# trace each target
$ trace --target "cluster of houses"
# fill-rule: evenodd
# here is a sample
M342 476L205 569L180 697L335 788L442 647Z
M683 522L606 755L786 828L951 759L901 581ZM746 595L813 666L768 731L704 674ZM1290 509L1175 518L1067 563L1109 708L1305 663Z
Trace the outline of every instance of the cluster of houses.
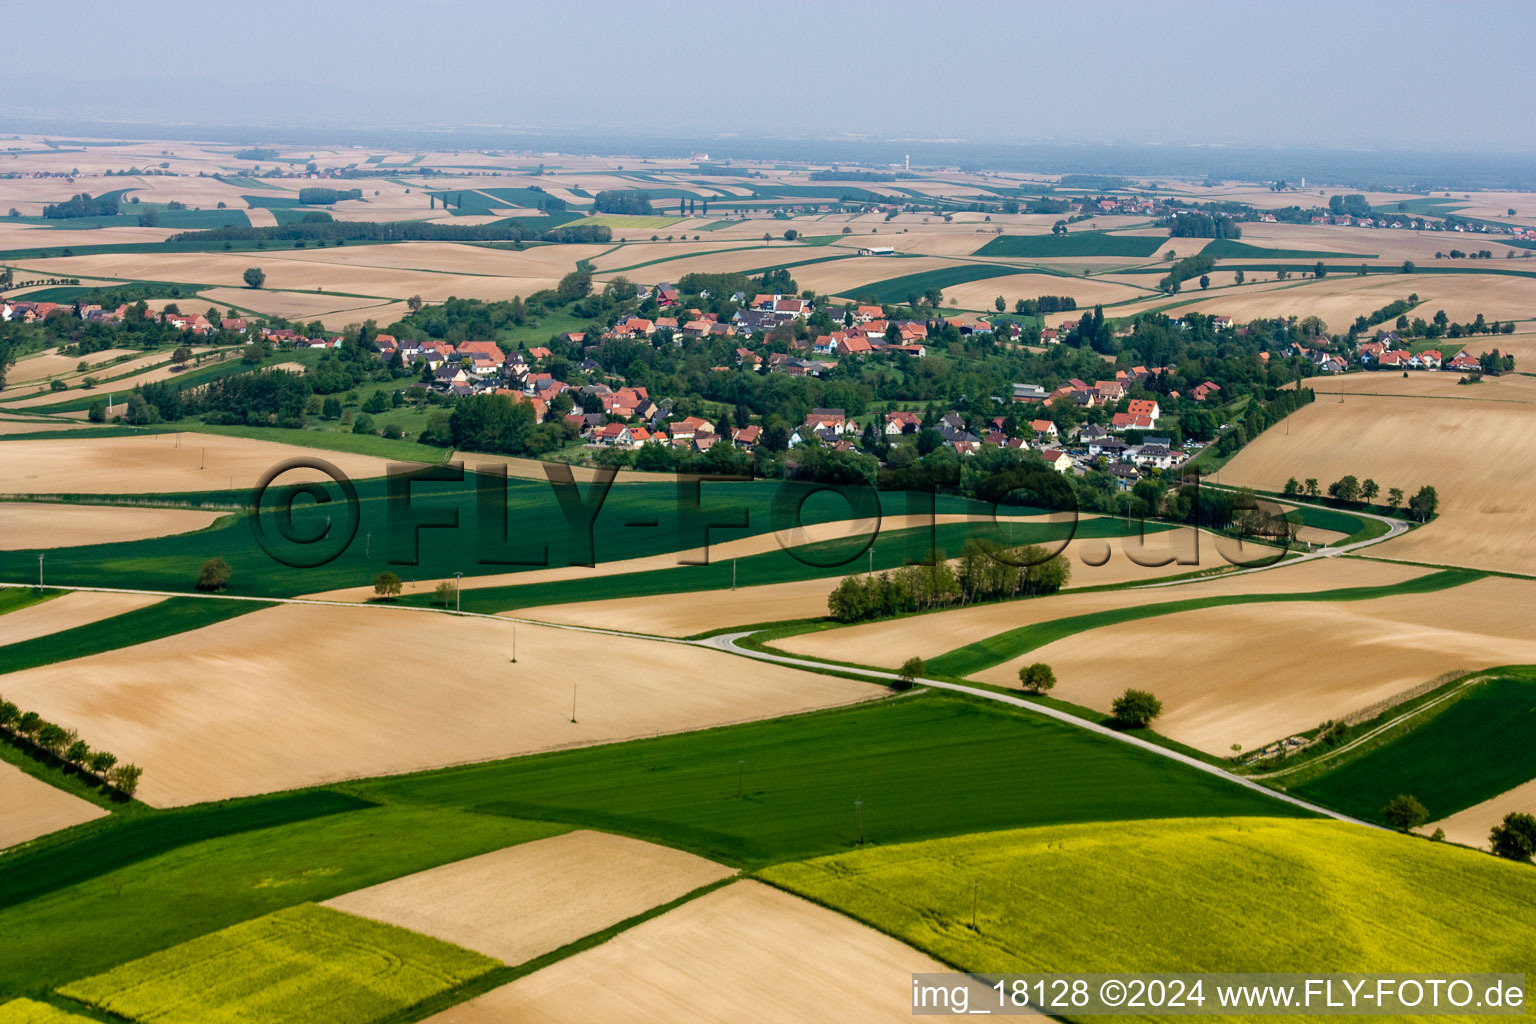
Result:
M222 330L244 335L248 329L244 318L223 318L216 325L201 314L168 313L146 307L144 319L158 323L163 323L200 336ZM41 322L58 310L75 315L75 304L34 301L0 301L0 321L28 323ZM133 305L125 303L111 310L94 304L83 304L78 307L78 317L85 322L118 326L126 320Z
M1380 331L1371 339L1356 344L1354 357L1362 367L1396 370L1441 370L1455 372L1479 371L1481 366L1477 357L1464 349L1447 359L1440 349L1427 349L1416 353L1409 350L1397 332ZM1322 346L1308 346L1298 342L1290 345L1284 354L1306 359L1323 374L1344 373L1350 367L1347 357Z

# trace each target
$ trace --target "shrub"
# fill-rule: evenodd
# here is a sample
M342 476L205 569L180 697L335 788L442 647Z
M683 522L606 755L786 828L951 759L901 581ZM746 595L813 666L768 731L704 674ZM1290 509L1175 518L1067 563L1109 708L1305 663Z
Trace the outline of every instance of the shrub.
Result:
M1019 669L1020 688L1035 693L1044 693L1052 689L1057 682L1052 669L1047 663L1034 663Z
M925 672L925 666L923 660L917 657L909 657L899 668L895 688L901 690L910 689L918 678Z
M445 580L438 583L434 590L433 603L440 606L445 607L453 605L455 600L455 583Z
M399 576L391 571L385 571L378 574L374 580L374 591L377 596L387 599L391 599L400 595L402 591L402 582Z
M1148 691L1129 688L1111 703L1114 718L1124 726L1134 728L1146 727L1162 713L1162 702Z
M1414 795L1400 794L1383 807L1381 814L1384 820L1402 831L1406 831L1428 821L1429 815L1423 804Z
M197 583L197 589L207 591L219 591L226 588L231 578L231 569L227 562L220 557L215 557L204 562Z
M1528 813L1513 812L1506 815L1502 824L1494 827L1490 834L1491 850L1500 857L1530 863L1536 856L1536 817Z

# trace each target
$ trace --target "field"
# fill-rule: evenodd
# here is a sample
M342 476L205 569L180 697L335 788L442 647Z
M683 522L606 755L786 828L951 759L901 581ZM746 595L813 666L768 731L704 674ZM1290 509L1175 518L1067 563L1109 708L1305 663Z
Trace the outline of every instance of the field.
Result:
M1418 830L1423 834L1431 834L1442 828L1448 841L1474 847L1489 848L1491 829L1502 822L1507 814L1514 812L1536 815L1536 778L1529 782L1444 818L1429 822Z
M999 235L973 252L978 256L1046 259L1068 257L1151 257L1171 241L1165 236L1142 236L1086 231L1077 231L1062 235ZM1185 240L1173 238L1172 243L1176 246Z
M1133 747L998 704L929 692L806 716L545 755L359 784L358 793L393 803L422 803L582 825L667 843L732 866L747 867L845 850L855 842L854 801L861 799L865 843L877 846L943 835L1051 823L1201 814L1270 815L1303 811Z
M964 970L975 972L1302 972L1532 971L1536 924L1524 910L1536 896L1536 876L1527 869L1474 853L1329 821L1193 819L1105 825L1099 823L985 834L858 852L765 870L766 879L852 915ZM975 883L978 932L968 929Z
M15 995L38 996L58 986L247 920L305 902L322 900L392 878L564 831L561 826L433 808L379 807L334 793L320 792L127 818L120 815L65 836L9 853L0 862L0 999Z
M1062 593L1048 597L985 605L934 613L919 620L921 630L914 630L914 620L900 618L793 636L774 641L774 647L793 653L870 665L891 664L895 652L910 652L927 659L1010 630L1072 616L1089 615L1206 597L1315 591L1344 587L1393 585L1424 574L1422 569L1351 559L1330 559L1305 562L1229 579L1205 579L1169 587L1113 590L1086 594Z
M1476 685L1440 712L1414 724L1390 741L1294 788L1297 794L1357 816L1379 820L1382 808L1397 794L1413 794L1425 805L1432 818L1444 818L1536 779L1536 746L1530 742L1536 728L1536 682L1529 677L1496 677Z
M98 818L108 813L104 809L72 795L24 772L14 765L0 760L0 804L5 810L0 819L0 850L28 841L51 832Z
M125 1017L176 1024L200 1024L257 1019L275 1024L354 1024L381 1019L495 969L496 961L429 937L313 905L301 904L168 949L63 987L60 993Z
M512 664L512 624L395 609L280 605L176 636L12 674L5 682L9 699L79 729L83 736L146 768L138 796L156 807L221 799L360 776L395 773L780 715L877 697L882 687L768 665L730 662L719 652L540 627L517 626L516 664Z
M514 1020L531 1024L583 1024L590 1021L649 1020L685 1023L750 1019L768 1022L835 1021L895 1021L911 1018L910 999L904 982L870 992L849 984L850 979L906 978L910 973L944 971L945 967L891 938L803 900L752 881L740 881L645 922L600 946L559 962L428 1019L428 1024L489 1024Z
M1467 387L1457 386L1455 373L1421 373L1406 378L1388 372L1309 380L1319 398L1289 417L1289 431L1267 430L1222 469L1223 482L1279 490L1289 477L1316 477L1324 485L1347 474L1374 478L1383 491L1397 486L1411 495L1424 485L1434 485L1440 498L1438 518L1421 529L1371 550L1375 556L1536 574L1536 550L1525 541L1536 532L1536 457L1523 442L1536 419L1536 379L1510 375ZM1349 446L1332 443L1338 437L1351 437Z
M41 1003L25 999L18 999L0 1005L0 1024L77 1024L91 1019L61 1010L49 1004Z
M155 604L160 598L148 595L87 592L67 592L39 604L6 613L0 624L0 632L8 645L38 637L79 627Z
M5 442L0 488L9 493L48 494L154 494L171 492L252 488L263 474L288 458L319 455L355 480L385 475L386 460L340 452L317 453L309 449L243 438L190 433L165 433L133 437L28 439ZM323 478L306 469L283 475L284 482Z
M521 964L732 875L732 870L682 851L600 832L579 831L506 848L328 900L324 906L428 935L512 964Z
M596 214L573 222L576 226L607 226L614 230L616 239L623 231L658 230L670 228L683 222L684 218L661 216L651 216L608 214Z
M984 280L944 286L945 304L967 310L993 310L996 296L1002 295L1010 311L1017 299L1033 299L1041 295L1068 295L1074 298L1080 309L1089 309L1097 304L1110 305L1143 297L1145 293L1122 284L1104 280L1033 273L1026 273L988 278Z
M975 676L984 681L1015 686L1021 660L1051 663L1059 682L1052 695L1104 711L1130 682L1161 697L1165 711L1157 723L1159 733L1213 754L1226 754L1234 742L1250 749L1361 710L1443 674L1498 665L1536 662L1536 647L1521 609L1536 596L1536 583L1491 577L1446 591L1346 602L1304 601L1213 607L1107 626L1054 641ZM1200 652L1198 670L1183 658L1146 659L1145 650Z
M880 534L866 558L859 541L811 541L843 525L794 532L812 546L795 546L794 554L778 550L774 534L712 546L710 566L680 566L657 559L614 564L615 571L590 582L575 570L556 575L540 572L540 579L523 584L470 589L465 592L475 610L500 612L526 608L521 614L540 620L683 637L728 626L826 615L827 595L849 571L886 570L926 557L930 536L912 517L892 516L882 521ZM957 515L942 515L931 536L937 550L947 554L960 550L972 532L1059 547L1074 566L1074 587L1091 586L1193 571L1193 566L1140 567L1122 556L1094 567L1081 561L1084 556L1096 557L1127 526L1110 518L1087 518L1078 525L1076 540L1061 542L1068 528L1045 517L1018 517L1011 532ZM1135 548L1139 551L1170 550L1174 547L1162 538ZM845 534L856 539L861 533L851 527Z
M122 542L200 530L212 524L222 513L202 510L3 502L0 506L0 549L8 550Z

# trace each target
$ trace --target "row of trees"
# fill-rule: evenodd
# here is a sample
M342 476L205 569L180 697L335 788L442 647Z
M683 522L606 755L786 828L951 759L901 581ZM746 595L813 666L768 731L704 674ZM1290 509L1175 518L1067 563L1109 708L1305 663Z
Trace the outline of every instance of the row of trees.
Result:
M308 242L343 244L351 242L434 241L478 242L485 241L535 241L587 243L611 242L612 230L604 225L585 225L577 223L542 230L536 225L539 218L523 219L512 218L483 225L440 224L424 221L379 222L324 219L310 220L307 216L303 221L268 227L245 227L229 226L200 231L184 232L172 237L169 241L205 244L223 242L253 242L260 246L269 241Z
M44 205L43 216L49 219L72 219L89 217L116 216L119 212L119 200L115 197L107 197L93 198L89 193L80 193L61 203Z
M1211 257L1199 253L1179 260L1173 264L1168 274L1159 281L1159 290L1167 294L1174 294L1179 291L1183 282L1209 273L1214 266L1214 262Z
M970 540L956 566L935 551L930 565L910 565L877 574L859 574L845 577L828 598L829 615L840 622L853 622L951 606L1055 593L1070 580L1071 564L1060 554L1053 555L1040 545L1025 545L1011 548Z
M1354 505L1371 505L1381 492L1375 479L1367 478L1363 481L1351 473L1326 486L1328 496L1339 502ZM1438 507L1438 492L1432 485L1425 485L1411 497L1407 498L1407 508L1410 514L1422 523L1436 514ZM1320 497L1321 489L1317 478L1306 478L1303 482L1292 476L1284 485L1283 494L1287 497ZM1386 505L1394 512L1404 504L1405 493L1401 488L1393 487L1386 492Z
M108 787L129 798L134 794L143 769L131 763L119 763L117 757L109 752L91 749L87 743L79 738L77 731L45 720L35 711L23 711L12 702L0 698L0 733L14 742L21 742L47 754L62 764L71 766L82 775L90 774L102 785Z

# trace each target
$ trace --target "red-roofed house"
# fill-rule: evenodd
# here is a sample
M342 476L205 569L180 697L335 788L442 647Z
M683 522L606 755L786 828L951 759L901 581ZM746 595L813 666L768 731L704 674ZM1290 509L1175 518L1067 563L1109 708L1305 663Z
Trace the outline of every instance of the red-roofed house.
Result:
M1154 399L1133 399L1128 402L1128 411L1132 416L1145 417L1155 425L1156 421L1160 418L1161 412L1158 402Z

